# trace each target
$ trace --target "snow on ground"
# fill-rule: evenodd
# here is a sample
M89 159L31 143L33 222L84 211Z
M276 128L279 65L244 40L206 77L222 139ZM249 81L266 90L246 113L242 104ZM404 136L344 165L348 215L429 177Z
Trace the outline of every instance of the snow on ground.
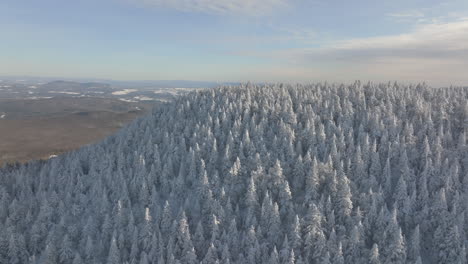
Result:
M155 99L149 97L143 96L137 96L133 98L140 101L151 101Z
M165 94L178 95L182 93L187 93L193 91L199 90L205 88L185 88L179 87L177 88L171 88L154 90L153 93L158 94Z
M204 88L191 88L181 87L177 87L172 89L179 90L190 91L195 90L202 89Z
M28 97L27 99L37 100L38 99L49 99L54 97L41 97L35 96L33 97Z
M0 119L4 119L6 116L6 114L2 114L1 116L0 114Z
M124 90L112 92L113 95L125 95L132 92L136 92L138 90L134 89L124 89Z
M176 91L168 90L159 90L155 91L152 91L156 94L166 94L177 95L177 92Z
M35 89L38 87L34 85L32 85L27 88Z
M128 102L136 102L138 101L126 99L122 98L118 99L121 101Z
M50 91L47 93L59 93L73 95L80 95L80 93L75 92L59 91Z

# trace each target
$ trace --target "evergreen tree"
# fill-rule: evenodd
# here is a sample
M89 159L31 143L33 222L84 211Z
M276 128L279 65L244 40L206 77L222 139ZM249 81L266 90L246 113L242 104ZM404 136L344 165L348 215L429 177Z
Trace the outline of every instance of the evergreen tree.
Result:
M121 263L120 256L120 252L118 248L117 247L116 239L114 238L112 238L111 242L107 259L107 264L116 264Z
M279 261L279 259L278 253L275 246L272 251L269 259L269 263L273 264L277 264L281 263Z
M59 263L58 260L57 251L55 245L54 245L51 243L46 246L45 253L45 262L49 264L54 264Z
M337 217L341 224L346 224L347 220L351 213L353 207L353 203L351 198L352 196L349 184L349 180L343 172L338 175L338 180L336 198L336 207L335 211L337 211Z
M84 263L79 253L76 253L74 258L72 264L82 264Z
M405 240L402 234L401 228L399 226L397 221L396 210L394 210L390 217L389 223L385 232L384 236L386 237L387 245L385 249L385 258L384 263L406 263L406 245Z
M73 247L67 235L65 235L64 239L61 244L60 247L60 249L59 258L62 263L66 263L70 262L73 258L74 256Z
M218 258L216 251L216 250L213 244L212 243L208 249L207 253L204 258L202 262L204 264L214 264L218 262L219 261Z
M378 246L377 244L374 244L370 252L369 259L369 264L380 264L380 258Z

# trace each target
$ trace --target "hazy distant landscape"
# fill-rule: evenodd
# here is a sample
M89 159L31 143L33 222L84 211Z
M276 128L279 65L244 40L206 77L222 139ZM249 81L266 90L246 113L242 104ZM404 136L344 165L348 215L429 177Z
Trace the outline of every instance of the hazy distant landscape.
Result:
M57 155L80 147L84 145L96 142L111 134L136 118L146 113L159 104L173 100L175 97L195 89L199 89L200 83L188 82L180 83L168 81L164 83L157 82L129 83L121 83L112 85L105 83L93 82L55 81L43 83L43 80L32 79L18 80L13 80L0 81L0 166L6 163L23 162L35 159L47 159L52 155ZM184 84L191 87L181 87L161 88L161 85L174 86L180 84ZM203 83L203 85L216 85L212 83Z

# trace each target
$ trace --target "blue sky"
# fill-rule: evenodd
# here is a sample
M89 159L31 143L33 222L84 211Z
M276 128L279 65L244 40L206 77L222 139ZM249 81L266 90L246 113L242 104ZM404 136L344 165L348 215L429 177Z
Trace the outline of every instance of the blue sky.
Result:
M122 80L162 80L175 79L218 81L261 81L312 82L318 81L347 82L355 80L416 82L425 81L434 86L468 84L468 1L400 0L387 1L361 0L347 1L339 0L133 0L5 0L0 2L0 75L54 76L76 78L98 78Z

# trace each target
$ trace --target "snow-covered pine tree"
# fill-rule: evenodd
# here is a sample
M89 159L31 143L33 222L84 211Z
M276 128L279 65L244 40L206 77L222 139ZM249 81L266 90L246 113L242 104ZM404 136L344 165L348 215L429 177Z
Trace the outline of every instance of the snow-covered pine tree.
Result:
M290 264L321 263L466 263L467 206L464 202L468 197L468 156L466 129L461 125L468 115L468 88L430 88L425 85L407 86L396 83L378 84L357 82L350 85L325 83L306 85L269 84L261 85L248 84L193 92L155 108L148 116L137 119L117 133L100 142L47 161L33 161L23 165L0 167L0 263L171 263L286 263Z

